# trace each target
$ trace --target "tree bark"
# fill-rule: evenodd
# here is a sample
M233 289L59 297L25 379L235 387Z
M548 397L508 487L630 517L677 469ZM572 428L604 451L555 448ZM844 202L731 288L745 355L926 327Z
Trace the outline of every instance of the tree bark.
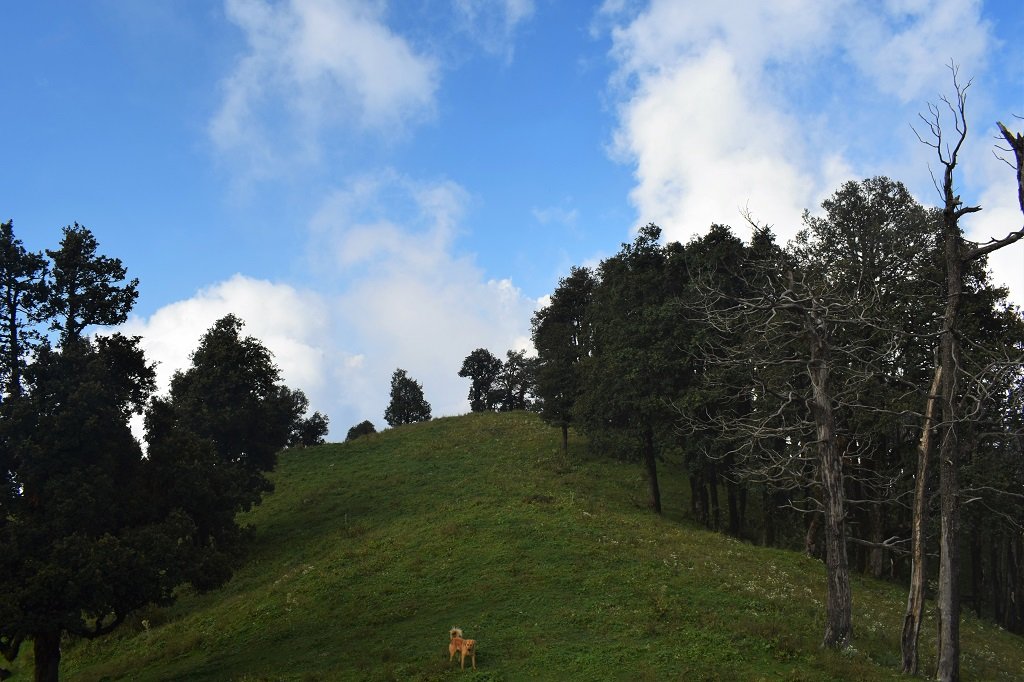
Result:
M959 470L960 448L958 428L960 417L957 403L959 394L958 369L961 365L960 350L957 332L963 278L962 273L961 236L955 213L956 202L950 199L944 212L944 229L947 295L941 339L942 433L939 452L940 460L941 521L940 528L940 560L937 602L938 620L938 650L936 679L945 682L956 682L960 679L959 662L960 591L959 584L960 556L959 539L960 533ZM952 192L950 180L947 191Z
M763 489L762 494L763 524L761 537L763 546L773 546L775 542L775 523L774 496L766 483Z
M656 455L652 431L649 428L644 430L643 439L643 459L647 475L649 490L649 505L659 516L662 512L660 493L657 472Z
M718 531L721 529L721 514L717 480L717 473L713 464L709 464L708 488L710 492L711 514L709 527L713 530Z
M823 643L825 647L840 649L848 646L853 636L852 619L852 601L844 521L845 511L845 499L842 468L842 457L835 435L834 415L828 389L829 369L826 342L818 329L814 329L811 338L811 360L809 371L812 387L812 407L817 433L817 444L819 455L819 470L823 495L827 578L826 601L826 625Z
M932 434L935 408L942 374L942 369L940 364L935 370L933 380L926 402L921 436L918 447L918 460L916 472L912 527L912 559L910 584L901 641L902 657L902 672L908 674L917 674L919 662L918 644L924 605L925 568L924 528L926 511L927 479L930 459L933 446Z
M36 633L33 638L34 664L34 682L59 682L59 668L61 656L60 645L60 631L54 632Z

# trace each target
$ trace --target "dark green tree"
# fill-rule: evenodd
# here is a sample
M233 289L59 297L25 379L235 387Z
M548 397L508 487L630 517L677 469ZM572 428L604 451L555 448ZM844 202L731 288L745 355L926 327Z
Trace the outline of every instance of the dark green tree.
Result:
M723 486L727 493L730 534L739 535L743 526L745 481L734 474L736 442L716 426L750 410L750 401L743 391L744 379L742 370L709 362L719 348L735 346L739 340L722 327L707 323L704 314L694 314L694 310L706 306L721 306L709 292L727 292L732 300L744 293L750 250L727 226L715 224L705 234L690 240L685 249L684 301L680 306L681 324L687 328L688 341L679 345L679 353L688 360L693 379L683 390L674 404L679 411L684 433L682 444L685 465L690 481L692 513L697 520L716 530L723 529L718 487ZM757 236L759 249L770 250L774 242L770 233Z
M145 499L143 452L128 427L129 415L140 412L154 384L152 367L146 364L137 339L117 336L70 340L60 349L41 344L25 373L27 391L5 402L0 413L0 434L4 449L14 455L17 491L9 500L0 532L0 575L4 576L0 599L0 651L12 660L26 638L33 641L36 680L57 680L61 637L66 633L92 638L111 632L130 612L149 603L167 603L182 576L177 541L191 530L185 518L155 517L139 499Z
M169 396L152 399L146 414L147 443L146 480L149 490L149 506L158 517L185 518L193 529L182 549L188 555L184 577L199 590L215 589L228 580L241 555L247 535L235 519L238 512L251 509L272 486L265 474L275 466L278 452L294 437L309 403L302 391L279 385L279 373L270 353L258 339L241 335L243 322L232 314L217 321L200 340L189 368L173 375Z
M194 434L212 442L220 461L245 473L249 481L244 485L256 493L273 489L263 473L274 469L278 452L288 443L292 427L297 418L295 393L278 385L280 375L269 350L257 339L240 334L245 323L230 313L219 320L205 333L193 355L190 369L176 372L172 378L169 400L178 421L187 425Z
M493 385L491 393L491 401L495 409L503 412L528 409L532 405L534 392L536 359L527 357L525 351L519 351L507 350L506 361L502 363Z
M657 462L662 448L674 441L676 413L670 405L690 379L687 359L678 349L686 345L682 336L686 331L680 320L678 300L683 280L675 274L681 264L682 246L677 243L659 246L660 228L653 224L642 227L633 243L623 244L619 253L601 262L588 316L592 337L591 353L582 364L582 390L576 402L574 414L594 445L627 457L638 455L645 471L649 490L649 506L661 514L661 501Z
M375 433L377 432L373 424L368 420L364 420L364 421L350 428L346 437L346 442L352 441L359 437Z
M300 419L293 427L289 445L293 447L306 447L324 444L329 430L329 418L316 410L311 416Z
M468 397L472 412L484 412L495 408L492 401L495 383L502 368L502 361L485 348L479 348L471 352L465 359L457 376L471 379L471 385Z
M291 424L287 447L306 447L323 444L329 429L329 421L327 417L319 412L315 412L308 417L305 416L309 408L309 401L303 391L290 389L282 386L280 390L284 400L289 401L291 416Z
M587 268L573 267L568 276L562 279L551 297L550 303L535 314L532 321L532 339L538 354L536 373L536 392L541 404L540 416L547 422L562 429L562 452L567 452L569 427L573 420L573 411L581 389L581 364L589 353L590 341L587 312L592 300L595 281L592 273Z
M36 325L43 319L40 307L44 292L43 283L46 272L46 262L41 253L27 252L21 241L14 236L12 221L0 224L0 384L9 396L21 393L21 375L27 356L40 337Z
M431 416L431 405L425 400L421 384L408 376L405 370L400 368L395 370L391 379L390 402L385 412L385 419L389 425L393 427L401 425L430 420Z
M51 320L50 328L58 332L61 345L80 337L85 328L92 325L115 325L124 322L138 295L138 279L125 282L126 270L120 260L97 254L98 243L92 231L76 223L63 229L63 237L57 250L45 250L52 262L46 287L47 293L41 312L46 318Z

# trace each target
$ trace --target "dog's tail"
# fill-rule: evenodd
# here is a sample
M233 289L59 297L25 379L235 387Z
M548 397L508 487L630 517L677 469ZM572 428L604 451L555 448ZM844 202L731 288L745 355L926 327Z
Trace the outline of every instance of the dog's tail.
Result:
M456 627L452 627L450 631L450 638L453 639L457 638L462 638L464 632L460 628Z

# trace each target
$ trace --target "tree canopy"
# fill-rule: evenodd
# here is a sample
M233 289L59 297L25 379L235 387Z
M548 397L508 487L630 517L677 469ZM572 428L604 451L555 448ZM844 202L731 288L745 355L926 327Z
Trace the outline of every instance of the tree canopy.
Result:
M258 340L240 335L242 321L230 315L217 322L203 337L188 369L175 373L169 396L153 397L156 374L141 350L140 339L115 333L84 335L87 328L123 323L136 299L137 280L127 281L121 261L99 254L96 236L79 224L64 229L60 247L43 255L26 253L8 221L0 227L0 288L3 394L0 404L0 591L0 654L13 661L25 641L33 641L35 679L50 682L58 678L61 638L67 634L91 638L109 633L132 612L148 604L170 604L176 587L187 582L201 590L215 588L229 579L246 535L235 519L237 512L252 506L271 487L264 474L274 467L277 452L300 432L307 421L326 430L326 419L301 419L309 403L303 394L281 385L269 352ZM130 429L130 417L145 414L146 454Z
M431 420L431 407L424 397L422 385L407 375L405 369L397 368L391 377L390 402L385 412L385 419L389 425L393 427L423 421Z

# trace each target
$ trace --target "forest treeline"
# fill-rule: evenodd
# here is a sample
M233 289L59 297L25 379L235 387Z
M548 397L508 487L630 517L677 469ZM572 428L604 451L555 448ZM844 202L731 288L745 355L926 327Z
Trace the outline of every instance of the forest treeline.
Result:
M943 210L921 207L901 183L880 177L845 184L822 204L822 216L804 215L804 229L789 244L779 245L769 228L752 223L746 243L727 226L717 225L687 243L660 243L661 229L651 224L593 269L574 267L533 320L533 340L538 353L535 388L543 418L567 432L570 425L582 432L595 452L639 461L646 474L649 507L661 513L661 477L686 476L691 494L691 516L708 527L766 545L802 549L829 562L830 582L846 566L872 576L906 581L910 578L915 484L922 480L927 555L937 555L940 523L937 466L920 467L923 443L925 462L936 457L925 436L953 431L960 444L961 545L966 557L960 585L966 605L1015 633L1024 630L1024 318L990 279L982 256L966 269L957 336L962 349L956 398L964 416L951 425L933 410L947 292L942 232ZM852 638L848 577L828 606L846 614L829 614L825 643L842 646ZM926 562L934 579L937 561Z
M986 256L1024 240L1024 227L1016 222L1003 237L976 244L966 239L960 220L980 210L957 195L959 156L967 137L966 105L968 88L952 64L954 95L928 107L918 139L933 150L940 173L932 173L941 201L937 208L923 208L901 183L882 177L846 183L822 204L822 216L804 214L802 231L789 244L778 244L770 228L745 217L753 231L747 243L721 224L687 243L660 243L660 229L651 223L593 270L574 267L533 321L533 341L538 352L537 389L543 418L562 428L564 444L570 424L586 434L593 450L642 462L652 510L661 513L660 475L684 475L689 479L692 516L710 527L768 544L803 548L826 564L825 647L846 648L854 637L850 570L908 581L908 598L901 640L901 669L912 674L918 671L918 642L927 587L932 584L938 625L936 679L959 680L961 603L1018 634L1024 627L1024 318L989 279ZM993 151L1015 174L1018 204L1024 216L1024 136L997 122L1000 142Z
M77 224L64 228L58 247L41 254L27 251L9 221L0 225L0 577L0 654L13 661L26 641L32 642L36 680L58 680L62 638L69 635L92 638L109 633L135 610L151 604L170 604L178 587L186 583L203 592L221 585L231 576L248 533L234 519L273 488L266 476L283 447L321 443L327 432L327 418L317 412L306 418L309 402L305 395L282 384L270 352L257 340L242 334L243 322L231 314L219 320L202 336L187 369L175 372L167 395L156 395L155 369L143 354L139 338L102 330L125 321L137 298L138 279L128 280L121 260L98 254L98 242L90 230ZM144 416L146 451L132 433L130 419Z

